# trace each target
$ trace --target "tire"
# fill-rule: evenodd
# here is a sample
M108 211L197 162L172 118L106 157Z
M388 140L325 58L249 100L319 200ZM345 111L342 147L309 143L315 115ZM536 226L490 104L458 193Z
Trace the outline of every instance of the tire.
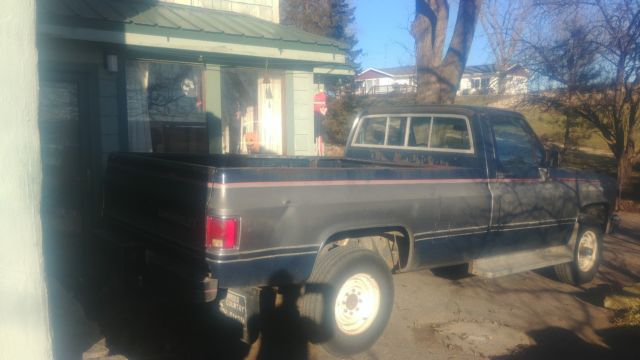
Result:
M573 261L568 263L558 265L554 266L557 277L562 281L576 286L592 281L596 274L602 259L603 237L602 232L598 227L586 226L580 230L575 246L573 256Z
M364 351L371 347L381 335L388 322L392 307L394 295L393 281L388 266L378 254L366 249L350 247L337 247L322 255L317 262L305 288L305 294L302 299L301 310L302 317L309 322L308 337L310 341L320 343L331 354L337 356L347 356Z

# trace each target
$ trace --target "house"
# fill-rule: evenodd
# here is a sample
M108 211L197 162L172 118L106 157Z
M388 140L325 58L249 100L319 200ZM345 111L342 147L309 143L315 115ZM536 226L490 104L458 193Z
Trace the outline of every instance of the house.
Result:
M319 83L326 77L352 75L353 71L346 66L346 48L342 43L279 24L279 0L148 0L38 0L37 5L37 46L39 54L40 118L42 157L45 182L51 185L43 195L43 209L59 218L49 221L68 229L78 229L86 220L99 214L101 178L109 153L116 151L207 154L262 152L285 155L314 155L314 95Z
M356 91L358 95L377 94L402 93L415 92L416 83L415 66L404 66L400 67L388 68L382 69L368 68L358 75L355 80L357 86Z
M457 93L459 95L494 94L498 94L500 85L500 77L497 66L493 63L488 65L483 65L467 66L464 71ZM521 65L513 65L504 73L504 90L503 94L510 95L526 94L528 90L528 72Z
M34 233L27 244L44 254L46 281L83 274L95 259L86 257L88 249L102 249L113 237L101 225L102 186L104 170L110 153L120 151L148 153L243 154L258 152L280 155L315 155L314 96L325 79L338 76L353 76L353 70L346 65L346 45L334 40L305 32L293 27L280 25L280 0L26 0L11 5L6 20L25 33L15 31L16 39L7 43L12 76L7 78L21 91L23 83L30 86L33 104L15 103L32 110L25 113L25 121L34 124L28 149L14 148L32 156L23 162L33 176L22 182L32 196L30 212L41 215L27 217ZM50 327L57 342L65 334L74 334L54 317ZM25 64L16 66L13 54L24 52ZM77 358L78 354L56 353L56 358ZM23 68L36 65L36 49L38 70L23 74ZM38 106L37 133L33 118ZM9 174L16 168L13 163L7 163ZM3 22L2 29L15 32ZM42 339L51 339L50 333L44 333ZM42 329L49 330L46 320Z
M415 66L397 67L380 69L368 68L356 76L357 94L362 95L372 95L398 93L408 93L415 92L417 87ZM499 77L497 68L495 64L486 65L466 66L458 88L457 95L495 94L499 92ZM523 94L527 93L528 73L521 65L513 65L507 71L504 78L504 94L509 95Z

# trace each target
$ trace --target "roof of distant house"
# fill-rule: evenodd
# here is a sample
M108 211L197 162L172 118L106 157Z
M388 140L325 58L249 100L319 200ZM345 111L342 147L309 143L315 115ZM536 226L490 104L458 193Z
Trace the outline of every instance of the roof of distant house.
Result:
M416 70L415 65L405 66L387 68L368 68L359 74L356 79L361 81L363 80L375 78L407 76L415 74ZM496 64L486 64L482 65L476 65L466 66L464 72L465 75L471 75L494 74L498 72L498 68ZM515 64L509 67L508 72L519 74L526 76L526 70L520 65Z
M496 64L487 64L483 65L474 65L465 67L464 74L468 75L475 74L494 74L498 72L498 68ZM508 73L516 74L526 76L526 69L520 65L516 64L510 66L507 70Z
M390 78L402 76L411 76L415 74L415 66L400 66L402 67L382 68L379 69L375 68L368 68L363 71L357 76L356 80L363 80L375 78L381 78L390 77Z

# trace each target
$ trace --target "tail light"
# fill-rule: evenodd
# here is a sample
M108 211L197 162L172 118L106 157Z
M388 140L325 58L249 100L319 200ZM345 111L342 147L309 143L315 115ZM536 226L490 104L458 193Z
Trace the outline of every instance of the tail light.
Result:
M205 248L208 249L212 248L225 249L232 249L237 246L239 231L239 219L235 218L223 218L211 216L207 216L206 223Z

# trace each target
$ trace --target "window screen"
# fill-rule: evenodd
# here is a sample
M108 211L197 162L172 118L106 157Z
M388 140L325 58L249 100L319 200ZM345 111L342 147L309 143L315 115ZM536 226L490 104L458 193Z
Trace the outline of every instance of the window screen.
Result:
M435 117L433 121L433 129L431 130L430 147L435 148L448 149L467 150L471 149L467 124L465 120L460 118L439 117Z
M361 126L360 127L358 135L356 139L356 144L380 145L384 145L385 136L386 128L386 117L381 117L377 118L365 118Z

